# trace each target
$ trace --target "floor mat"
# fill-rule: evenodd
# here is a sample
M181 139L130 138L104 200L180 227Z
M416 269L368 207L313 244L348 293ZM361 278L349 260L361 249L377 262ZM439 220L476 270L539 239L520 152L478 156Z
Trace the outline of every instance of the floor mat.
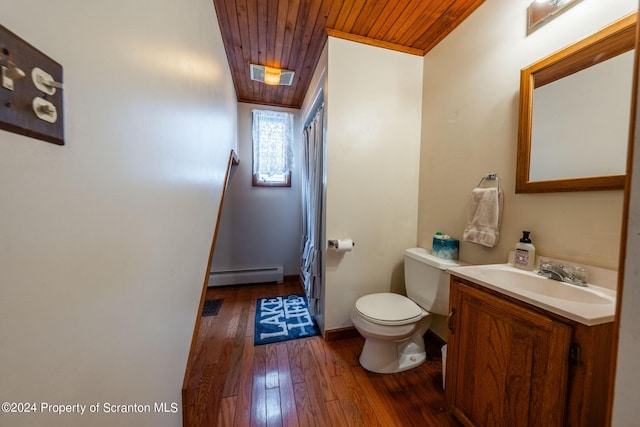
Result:
M222 299L213 299L209 300L205 300L203 308L202 316L216 316L218 313L224 300Z
M309 313L306 298L302 295L291 295L266 298L260 298L257 300L254 337L254 345L260 345L319 335L319 330L314 320Z

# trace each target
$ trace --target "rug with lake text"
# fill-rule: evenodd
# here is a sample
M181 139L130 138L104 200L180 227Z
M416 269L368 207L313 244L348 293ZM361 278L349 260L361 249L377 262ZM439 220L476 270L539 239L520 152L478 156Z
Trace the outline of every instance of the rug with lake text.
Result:
M314 320L309 313L306 299L304 295L291 295L266 298L260 298L257 300L254 337L254 345L260 345L319 335L319 330Z

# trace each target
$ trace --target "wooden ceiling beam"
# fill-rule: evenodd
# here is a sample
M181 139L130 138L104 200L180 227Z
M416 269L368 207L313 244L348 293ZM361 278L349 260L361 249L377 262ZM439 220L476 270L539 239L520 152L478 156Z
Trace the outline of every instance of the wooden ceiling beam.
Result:
M422 50L405 46L399 44L387 42L366 37L343 32L341 31L330 29L326 29L329 36L343 39L374 46L406 53L419 56L423 56L424 54Z

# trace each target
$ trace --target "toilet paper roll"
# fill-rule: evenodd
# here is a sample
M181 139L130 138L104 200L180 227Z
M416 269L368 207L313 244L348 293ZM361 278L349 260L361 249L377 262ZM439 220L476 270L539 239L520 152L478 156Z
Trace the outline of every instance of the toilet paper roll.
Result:
M336 245L335 250L338 252L348 252L352 250L354 245L353 241L350 239L339 239L336 241Z

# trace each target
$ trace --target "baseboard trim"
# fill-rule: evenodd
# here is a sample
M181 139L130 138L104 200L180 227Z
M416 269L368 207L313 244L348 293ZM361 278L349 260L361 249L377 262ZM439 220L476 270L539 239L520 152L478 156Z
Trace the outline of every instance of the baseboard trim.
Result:
M325 331L324 338L326 342L339 340L341 339L352 338L360 336L359 332L356 330L354 326L349 326L351 327L346 327L333 329Z

